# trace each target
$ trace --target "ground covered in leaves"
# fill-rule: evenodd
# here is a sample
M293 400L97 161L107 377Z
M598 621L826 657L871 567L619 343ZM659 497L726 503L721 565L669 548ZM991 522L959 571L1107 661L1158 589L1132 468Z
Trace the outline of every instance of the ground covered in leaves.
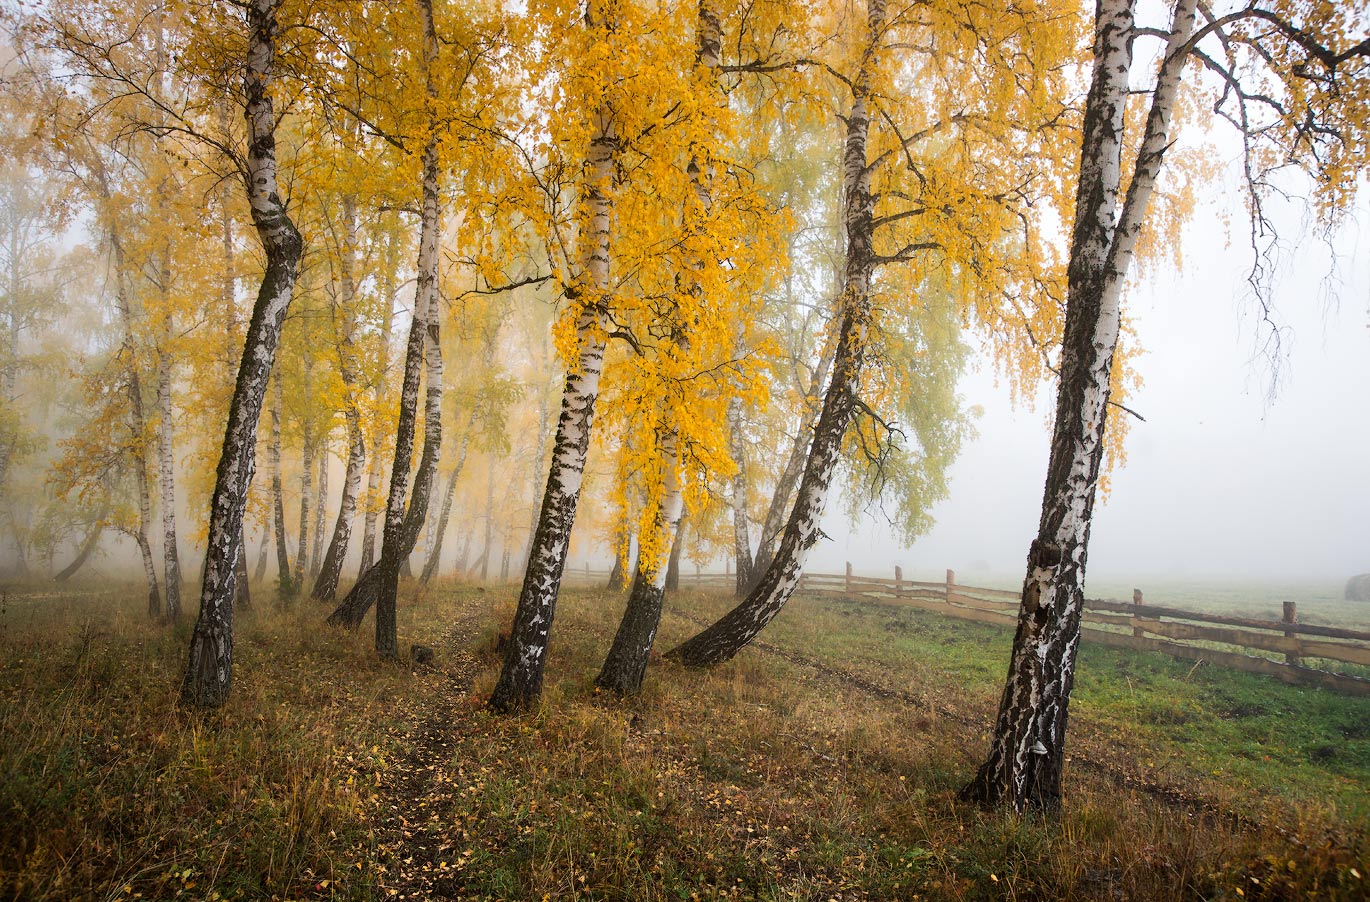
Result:
M955 796L982 753L1009 639L1002 629L859 602L798 598L753 650L707 674L654 662L643 694L625 701L597 694L591 685L623 602L600 591L567 591L559 611L543 706L521 717L492 717L481 705L497 673L496 633L511 615L513 590L450 586L402 597L401 638L435 646L436 667L423 671L379 663L369 654L369 638L321 629L323 611L305 601L240 620L234 698L222 712L188 716L173 705L189 627L150 626L121 594L11 595L0 618L0 750L0 899L927 899L1366 898L1370 703L1142 655L1086 648L1076 701L1066 810L1058 819L1018 818L965 806ZM724 609L729 599L687 592L669 601L660 646L663 650Z

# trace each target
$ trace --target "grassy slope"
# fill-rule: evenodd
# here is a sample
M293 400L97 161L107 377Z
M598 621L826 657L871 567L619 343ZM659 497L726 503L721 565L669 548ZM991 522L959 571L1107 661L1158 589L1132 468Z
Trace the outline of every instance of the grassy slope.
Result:
M227 710L203 718L183 716L171 705L188 631L149 628L132 600L106 595L11 599L0 621L0 797L0 898L211 898L386 898L393 891L505 899L873 898L1237 898L1364 897L1370 768L1370 704L1252 676L1199 668L1160 657L1085 648L1075 700L1068 804L1060 821L1023 820L964 807L954 797L982 752L1010 638L1001 629L864 604L799 598L763 638L789 656L757 648L709 674L654 664L644 695L624 703L599 697L588 687L621 610L621 599L568 591L559 614L544 707L525 718L491 718L478 703L493 683L497 658L487 652L471 672L416 675L372 662L366 636L346 640L318 627L321 612L304 602L294 614L267 613L240 623L236 692ZM488 634L507 617L512 590L444 589L400 608L406 641L437 641L448 622L473 616ZM659 645L672 644L728 601L688 593L672 602ZM439 646L440 667L455 672L460 658Z

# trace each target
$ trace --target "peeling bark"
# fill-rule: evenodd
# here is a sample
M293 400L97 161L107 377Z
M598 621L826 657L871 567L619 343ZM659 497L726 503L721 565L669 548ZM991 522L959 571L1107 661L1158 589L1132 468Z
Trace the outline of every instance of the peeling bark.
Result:
M1006 803L1019 812L1031 806L1051 810L1059 806L1069 701L1079 640L1088 542L1101 458L1112 365L1121 322L1120 291L1168 139L1170 115L1184 65L1184 48L1195 22L1196 0L1180 0L1175 9L1169 40L1130 187L1119 217L1122 150L1135 0L1098 0L1094 49L1095 63L1086 106L1068 277L1068 297L1055 422L1038 534L1031 544L1010 665L988 757L962 796L989 804Z
M241 550L246 493L255 467L256 430L281 331L297 277L303 242L280 198L277 186L274 131L275 117L270 90L279 26L276 17L280 0L254 0L245 8L249 32L244 88L248 138L246 185L253 221L264 250L266 266L251 319L226 426L224 442L211 505L200 609L191 639L188 664L180 692L181 703L193 707L216 707L226 702L231 686L232 662L232 622L236 567Z

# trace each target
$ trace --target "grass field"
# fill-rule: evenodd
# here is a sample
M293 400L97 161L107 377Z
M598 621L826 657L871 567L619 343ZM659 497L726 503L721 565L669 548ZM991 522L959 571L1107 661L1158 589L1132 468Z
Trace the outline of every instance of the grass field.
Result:
M400 637L437 647L438 669L419 673L375 661L368 640L321 628L322 611L307 602L239 619L234 695L222 712L191 717L173 706L189 628L148 625L136 599L120 592L10 593L0 625L0 899L399 898L548 899L935 899L1366 898L1370 859L1370 702L1151 655L1085 647L1074 697L1066 806L1059 819L1019 818L962 805L955 796L982 755L1011 640L1007 630L919 612L831 599L797 598L754 647L726 666L702 674L655 662L642 695L624 702L598 695L590 686L621 611L622 599L587 590L566 591L559 611L542 708L519 718L493 718L480 706L498 671L493 636L512 611L513 589L449 586L402 598ZM658 647L664 650L729 605L727 598L688 591L670 600Z

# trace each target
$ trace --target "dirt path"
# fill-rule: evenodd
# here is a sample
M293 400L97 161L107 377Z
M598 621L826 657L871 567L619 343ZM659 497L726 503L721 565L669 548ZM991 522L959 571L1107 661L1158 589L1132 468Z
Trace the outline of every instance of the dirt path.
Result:
M433 900L457 899L464 884L458 868L446 862L458 857L450 852L454 843L447 830L446 815L454 799L453 788L445 779L451 764L457 732L470 724L472 709L470 695L475 676L484 665L475 654L489 614L480 595L463 599L466 606L435 646L435 668L440 677L419 716L407 752L390 766L389 777L382 785L379 823L377 827L382 873L379 887L383 898Z

